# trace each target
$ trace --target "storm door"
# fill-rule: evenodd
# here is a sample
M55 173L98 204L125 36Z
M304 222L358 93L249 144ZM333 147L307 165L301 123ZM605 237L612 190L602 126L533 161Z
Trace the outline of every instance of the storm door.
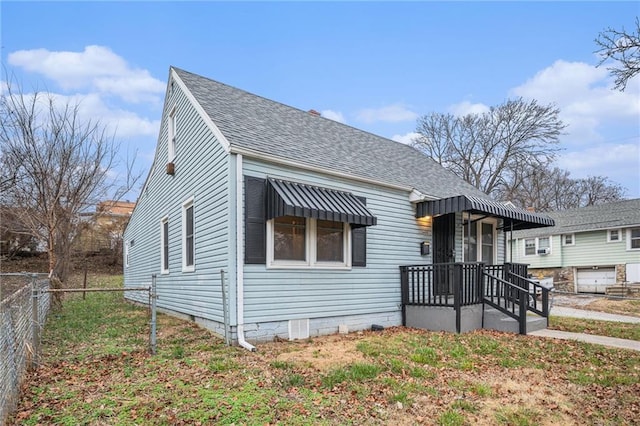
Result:
M432 222L433 250L434 276L436 294L453 294L453 269L452 265L444 265L455 262L455 214L451 213L434 217Z

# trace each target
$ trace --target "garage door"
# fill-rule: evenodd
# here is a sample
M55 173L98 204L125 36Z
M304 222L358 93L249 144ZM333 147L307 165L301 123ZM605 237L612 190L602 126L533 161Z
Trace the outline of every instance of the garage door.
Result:
M594 293L605 293L606 287L615 284L616 280L615 268L604 268L594 269L588 268L590 269L578 269L577 274L577 292Z

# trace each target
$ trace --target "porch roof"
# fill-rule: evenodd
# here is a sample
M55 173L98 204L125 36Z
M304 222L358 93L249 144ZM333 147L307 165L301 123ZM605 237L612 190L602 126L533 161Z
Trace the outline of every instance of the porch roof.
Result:
M340 222L345 222L357 226L367 226L376 225L377 219L353 193L270 178L269 177L267 193L267 218L271 219L276 217L287 216L305 217Z
M508 229L519 230L550 226L554 226L554 220L545 215L532 212L491 200L468 195L460 195L452 197L418 202L416 212L416 217L434 216L444 214L460 212L467 212L487 215L504 219L504 230Z

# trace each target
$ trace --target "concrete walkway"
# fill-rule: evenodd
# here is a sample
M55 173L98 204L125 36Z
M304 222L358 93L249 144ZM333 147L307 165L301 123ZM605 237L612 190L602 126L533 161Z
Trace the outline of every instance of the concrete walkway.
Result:
M640 341L630 340L610 337L568 332L555 330L544 329L528 333L527 335L565 340L572 340L611 347L627 349L638 351L640 351Z
M640 318L629 316L616 314L612 314L595 311L578 309L561 306L553 306L550 311L551 316L557 316L578 318L587 319L609 321L631 323L635 323L640 324Z
M618 348L640 351L640 341L629 340L604 336L600 336L581 333L576 333L554 330L544 329L542 330L534 331L527 334L534 336L566 340L572 340ZM640 318L636 317L585 310L578 309L561 306L553 306L550 313L554 316L560 316L587 319L640 324Z

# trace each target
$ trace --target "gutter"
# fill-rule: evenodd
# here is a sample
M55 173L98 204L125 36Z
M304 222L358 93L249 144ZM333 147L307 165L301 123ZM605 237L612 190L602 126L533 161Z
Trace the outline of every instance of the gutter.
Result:
M243 171L242 155L236 154L236 210L236 261L237 269L236 273L237 305L237 328L238 344L244 348L252 352L257 351L256 347L247 342L244 335L244 290L243 286L244 248L243 204Z

